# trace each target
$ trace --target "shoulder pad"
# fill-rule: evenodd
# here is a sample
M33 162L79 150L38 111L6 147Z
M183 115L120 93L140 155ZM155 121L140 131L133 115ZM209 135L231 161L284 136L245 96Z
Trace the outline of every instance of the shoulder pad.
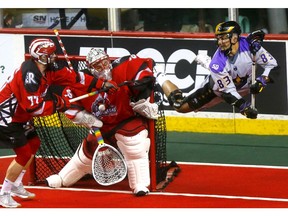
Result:
M42 75L41 73L35 64L35 63L29 60L29 61L24 62L22 65L22 80L24 84L26 91L32 93L37 91L40 85Z
M130 55L128 56L124 56L117 59L112 62L112 66L113 68L119 65L129 59Z
M216 52L212 59L209 66L211 71L215 73L217 73L222 72L225 67L226 61L227 61L227 57L219 50L217 50L217 54Z

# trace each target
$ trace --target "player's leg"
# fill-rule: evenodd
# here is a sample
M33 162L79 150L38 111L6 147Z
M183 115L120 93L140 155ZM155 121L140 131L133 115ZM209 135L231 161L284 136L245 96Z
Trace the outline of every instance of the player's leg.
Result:
M128 171L128 177L129 185L133 192L137 196L141 196L145 195L149 193L150 177L149 158L150 140L148 136L148 130L144 127L138 127L140 120L136 120L131 122L130 122L120 129L115 135L116 141L117 139L117 144L121 151L127 163Z
M45 179L48 186L54 188L58 188L63 186L67 187L72 185L79 181L79 180L87 174L91 174L92 172L92 160L86 156L83 149L86 144L88 140L84 139L83 143L79 146L73 157L71 159L61 170L58 174L56 174L52 175Z

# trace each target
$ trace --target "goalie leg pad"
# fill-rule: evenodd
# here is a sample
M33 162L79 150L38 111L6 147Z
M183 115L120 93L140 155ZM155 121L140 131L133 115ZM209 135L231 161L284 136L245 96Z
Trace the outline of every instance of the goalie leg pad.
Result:
M148 157L150 145L150 140L148 137L148 131L145 129L138 133L137 135L128 137L120 134L116 132L115 136L117 140L117 144L123 154L125 159L127 163L128 171L128 179L130 188L134 191L132 192L138 196L147 194L149 191L147 187L150 185L149 157Z
M85 126L85 127L90 128L94 126L95 127L101 128L103 126L103 122L98 119L93 115L84 110L78 112L77 113L74 118L70 119L74 122L73 123ZM65 113L66 114L67 110Z
M71 159L62 169L58 174L49 176L46 180L48 186L55 188L65 186L65 187L70 186L74 184L85 175L87 174L91 174L92 172L92 160L86 157L83 151L83 145L81 144L79 148L77 150L74 155Z

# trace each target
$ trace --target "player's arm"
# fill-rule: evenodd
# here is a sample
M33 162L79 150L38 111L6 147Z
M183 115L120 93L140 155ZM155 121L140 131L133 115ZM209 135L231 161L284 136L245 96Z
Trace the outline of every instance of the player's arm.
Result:
M151 69L153 64L154 63L152 59L143 59L141 64L140 65L139 62L139 57L135 62L137 63L134 65L141 68L134 70L137 72L133 75L135 79L134 80L133 84L129 85L129 89L130 89L132 95L130 105L132 107L133 111L147 118L152 119L157 119L158 117L158 106L157 104L150 101L150 97L154 88L155 82L155 77L154 77Z
M167 98L170 105L172 107L178 112L184 113L192 111L194 109L191 109L183 96L182 92L179 88L178 86L177 86L168 79L165 74L163 65L157 64L153 69L153 74L161 88L162 88L163 92Z
M251 107L251 106L250 102L248 102L238 93L234 84L232 78L229 74L229 73L225 72L213 73L212 71L211 75L215 83L218 87L219 92L223 92L221 96L225 102L231 105L236 107L242 115L246 116L247 118L256 119L258 114L258 113L257 109Z
M115 92L118 88L116 84L112 81L107 81L100 78L99 79L89 74L79 71L78 74L77 74L66 67L63 68L53 73L51 73L53 82L55 84L65 86L70 86L81 91L86 92L90 92L104 88L106 88L110 89L109 92L114 93L113 89Z
M256 56L256 64L261 66L264 70L262 74L258 77L256 78L256 82L250 86L250 91L252 94L256 94L260 93L266 88L267 84L273 83L274 82L272 76L270 74L270 72L278 68L278 64L275 58L266 50L262 47L261 48L257 53Z

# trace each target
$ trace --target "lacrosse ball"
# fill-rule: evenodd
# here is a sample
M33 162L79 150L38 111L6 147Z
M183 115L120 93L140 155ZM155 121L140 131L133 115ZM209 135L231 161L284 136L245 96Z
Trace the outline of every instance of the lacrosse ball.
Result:
M105 109L106 109L104 104L100 104L99 107L100 112L101 111L105 111Z

